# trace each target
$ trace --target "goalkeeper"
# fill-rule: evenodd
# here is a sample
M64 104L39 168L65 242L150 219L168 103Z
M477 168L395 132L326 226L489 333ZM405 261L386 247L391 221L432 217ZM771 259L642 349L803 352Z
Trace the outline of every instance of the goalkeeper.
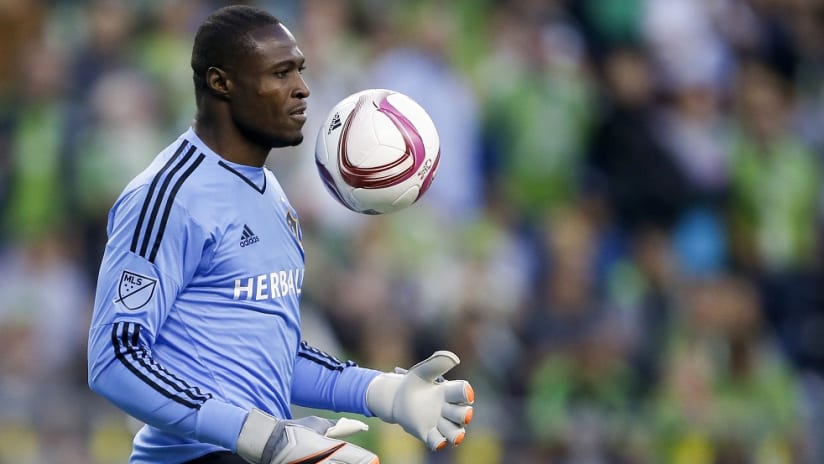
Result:
M299 219L273 173L263 165L271 149L301 144L308 90L303 78L304 58L289 30L268 12L248 6L231 6L213 12L197 30L191 59L197 109L193 124L164 150L124 190L109 212L107 228L108 240L100 268L88 346L89 387L146 425L135 436L130 463L310 463L377 464L374 453L339 439L366 426L354 419L291 418L290 404L378 417L401 426L432 450L461 443L472 414L473 391L466 381L445 381L442 376L459 362L454 354L442 350L406 371L383 373L341 361L307 344L301 337L299 303L304 273L304 256Z

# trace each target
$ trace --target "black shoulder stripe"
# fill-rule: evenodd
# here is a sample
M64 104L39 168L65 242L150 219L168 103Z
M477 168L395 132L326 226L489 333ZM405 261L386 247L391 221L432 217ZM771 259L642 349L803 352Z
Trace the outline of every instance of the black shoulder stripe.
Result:
M176 160L189 143L185 139L172 156L155 176L152 181L142 206L131 244L131 250L133 253L137 251L137 246L144 220L155 189L160 179L164 174Z
M133 236L131 251L147 259L151 262L155 260L175 197L184 182L206 157L201 153L191 162L192 158L196 151L196 147L191 145L182 157L178 157L188 143L184 142L172 158L154 177L147 193ZM179 172L188 165L181 175L177 177ZM161 207L163 207L162 217L159 218ZM160 186L155 195L155 189ZM152 248L148 246L153 243Z
M164 210L155 240L148 258L149 262L154 262L165 230L174 199L176 195L185 181L202 162L205 158L205 154L199 154L195 160L179 178L173 187L166 202Z
M153 234L154 226L160 208L164 201L168 202L172 199L166 199L166 192L172 180L177 173L189 160L197 148L192 146L183 157L177 162L164 179L157 196L154 200L151 210L148 217L148 222L145 233L143 236L142 244L138 254L146 258L146 255L150 239Z

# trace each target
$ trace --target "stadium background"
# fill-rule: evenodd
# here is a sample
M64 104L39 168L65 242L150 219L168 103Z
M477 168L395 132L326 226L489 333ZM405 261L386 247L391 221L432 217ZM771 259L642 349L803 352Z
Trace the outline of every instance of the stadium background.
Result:
M290 26L307 57L310 111L303 147L274 152L269 161L301 215L308 268L303 290L306 337L326 350L380 369L409 364L438 348L454 349L464 361L452 375L472 380L479 402L468 440L456 450L429 455L396 427L378 424L358 441L379 453L384 463L824 463L824 280L822 276L822 165L824 153L824 2L817 0L469 0L440 1L260 1ZM0 0L0 385L0 463L124 463L135 424L85 388L85 340L107 209L128 179L190 123L193 111L189 57L194 28L219 1L92 1ZM430 193L414 208L387 217L360 217L333 203L316 177L312 156L317 123L334 102L353 91L370 87L392 88L409 94L430 112L442 136L442 168Z

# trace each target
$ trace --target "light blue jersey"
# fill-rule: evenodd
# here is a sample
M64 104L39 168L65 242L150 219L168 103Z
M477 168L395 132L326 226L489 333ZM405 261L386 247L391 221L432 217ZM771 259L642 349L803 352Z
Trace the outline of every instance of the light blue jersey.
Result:
M366 386L379 372L335 359L301 341L299 305L304 275L304 254L298 217L270 169L233 164L213 152L189 129L128 185L108 214L108 241L100 271L88 347L90 387L145 424L135 438L131 463L179 463L216 451L233 449L247 412L254 406L283 419L291 417L290 404L370 415L365 403Z

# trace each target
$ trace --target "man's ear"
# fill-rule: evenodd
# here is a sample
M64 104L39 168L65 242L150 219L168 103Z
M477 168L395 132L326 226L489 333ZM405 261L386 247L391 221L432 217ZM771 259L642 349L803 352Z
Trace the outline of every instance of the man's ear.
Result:
M216 96L220 98L228 99L231 91L232 83L226 71L218 67L212 66L207 69L206 74L206 82L208 90Z

